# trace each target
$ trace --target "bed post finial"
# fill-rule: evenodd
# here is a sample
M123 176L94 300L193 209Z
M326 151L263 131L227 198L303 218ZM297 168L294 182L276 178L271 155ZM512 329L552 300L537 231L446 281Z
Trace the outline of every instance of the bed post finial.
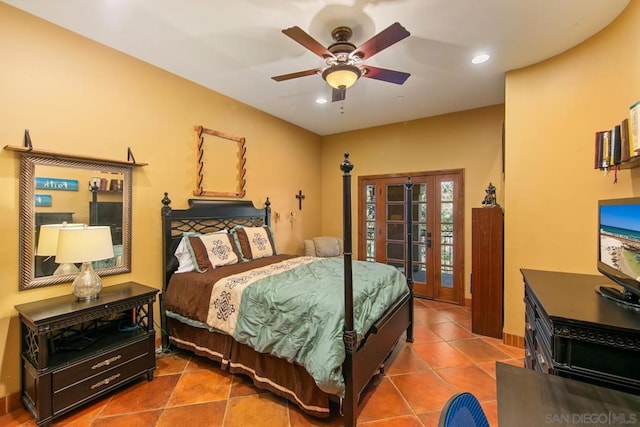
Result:
M171 201L168 197L168 192L164 192L164 196L162 200L161 201L165 208L170 208L169 204L170 206Z
M344 159L340 166L341 171L346 175L350 173L353 169L354 167L350 160L349 161L349 157L350 153L346 152L344 154Z

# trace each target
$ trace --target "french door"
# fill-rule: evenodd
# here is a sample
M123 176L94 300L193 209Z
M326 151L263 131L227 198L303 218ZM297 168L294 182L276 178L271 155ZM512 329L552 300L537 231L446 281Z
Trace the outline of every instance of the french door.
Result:
M412 210L413 270L414 292L415 296L461 304L464 302L464 276L463 193L463 170L424 172L405 175L364 176L358 178L358 216L359 220L358 247L359 259L390 264L404 271L406 246L405 205L407 176L411 177L412 186L411 199Z

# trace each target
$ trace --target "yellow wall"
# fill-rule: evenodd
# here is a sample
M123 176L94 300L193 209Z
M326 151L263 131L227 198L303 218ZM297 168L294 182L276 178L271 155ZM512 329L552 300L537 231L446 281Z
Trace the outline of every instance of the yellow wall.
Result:
M132 270L130 274L105 277L105 286L132 279L159 288L161 284L161 252L160 211L163 192L168 191L174 207L184 208L195 187L196 137L193 127L199 125L246 138L247 157L246 197L260 207L269 195L273 211L298 213L294 224L284 221L274 224L278 251L302 254L302 239L320 233L320 137L181 78L0 3L0 140L2 145L22 145L24 129L29 129L35 148L126 161L127 147L131 147L137 161L150 165L135 169L133 175ZM4 243L0 269L0 397L19 390L19 328L14 305L70 293L70 284L18 292L18 191L19 159L15 152L0 150L0 207L1 211L0 232ZM300 213L295 195L301 188L307 196Z
M632 2L622 16L600 34L580 46L546 62L508 73L506 81L506 104L325 137L318 136L197 85L0 3L0 140L3 145L21 145L24 129L29 128L36 148L125 160L127 147L131 147L138 161L150 164L134 171L132 273L104 278L106 286L130 279L160 287L160 199L167 190L175 207L184 207L195 186L196 141L193 126L199 124L247 139L247 197L259 206L269 195L273 209L283 217L274 227L279 251L300 253L303 239L317 234L341 234L341 186L339 165L346 150L354 164L354 195L357 176L463 168L465 172L465 282L468 288L470 265L470 209L480 205L489 181L497 187L498 201L505 209L505 332L523 336L523 316L521 267L595 273L596 199L636 194L640 171L621 171L617 185L611 176L592 170L594 132L614 125L626 115L629 104L640 99L640 58L637 47L640 36L640 3ZM18 292L18 155L0 150L1 233L5 242L0 268L0 397L19 390L19 328L13 305L69 293L68 284ZM503 116L506 116L506 182L502 181L501 139ZM301 188L307 196L303 211L298 211L295 195ZM292 210L298 216L291 227L286 215Z
M345 152L349 152L354 168L352 175L353 250L355 254L357 246L357 176L455 169L464 169L465 197L464 201L465 271L465 297L469 298L469 285L471 266L471 208L480 207L485 195L485 189L491 181L495 185L498 203L502 205L502 130L504 115L504 105L498 105L401 123L323 137L322 161L322 229L325 234L342 235L342 184L339 166Z
M505 332L522 336L524 328L523 286L520 268L596 273L597 229L597 199L625 197L639 194L640 170L622 170L615 185L613 172L606 175L594 169L594 132L610 129L628 115L629 106L640 99L640 2L632 1L622 15L603 31L579 46L543 63L508 73L506 77L505 115L506 119L505 228Z

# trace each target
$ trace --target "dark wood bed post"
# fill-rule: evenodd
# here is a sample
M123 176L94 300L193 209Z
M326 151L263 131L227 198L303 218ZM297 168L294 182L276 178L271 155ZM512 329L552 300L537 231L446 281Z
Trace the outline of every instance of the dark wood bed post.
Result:
M413 258L412 253L413 247L412 228L412 216L413 212L412 207L412 192L413 184L409 176L405 185L406 192L405 201L405 220L407 232L407 244L405 270L405 275L407 280L407 284L412 297L409 302L410 312L409 311L410 322L406 332L406 341L412 343L413 341L413 317L414 312L413 305L413 270L412 266Z
M162 253L163 259L162 261L163 281L162 291L159 295L161 330L161 345L163 353L169 351L169 339L166 326L167 324L165 310L164 312L163 297L168 283L167 262L171 248L171 243L166 241L167 237L171 235L170 229L171 225L169 221L164 221L164 218L169 216L172 210L170 206L171 201L168 197L168 193L166 191L162 200L163 207L161 209L161 215L165 228L162 234L163 244L163 248L165 248L166 253Z
M267 197L265 203L265 213L264 224L267 226L271 226L271 209L270 207L271 203L269 199L269 197Z
M343 366L343 373L345 384L345 394L343 408L343 416L344 426L349 427L355 426L358 413L358 401L357 390L354 383L354 369L353 362L357 337L354 328L353 310L352 255L351 186L351 173L353 166L349 159L349 153L345 153L340 168L343 173L343 230L344 252L344 278L345 324L343 334L343 340L345 347L345 360Z

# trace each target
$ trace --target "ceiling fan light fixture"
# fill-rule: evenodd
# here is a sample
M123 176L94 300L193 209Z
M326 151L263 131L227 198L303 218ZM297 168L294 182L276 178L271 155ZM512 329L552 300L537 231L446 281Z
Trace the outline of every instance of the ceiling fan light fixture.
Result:
M322 74L323 79L334 89L338 89L342 87L347 88L351 87L361 76L362 72L358 67L351 65L346 64L342 65L335 65L324 70Z

